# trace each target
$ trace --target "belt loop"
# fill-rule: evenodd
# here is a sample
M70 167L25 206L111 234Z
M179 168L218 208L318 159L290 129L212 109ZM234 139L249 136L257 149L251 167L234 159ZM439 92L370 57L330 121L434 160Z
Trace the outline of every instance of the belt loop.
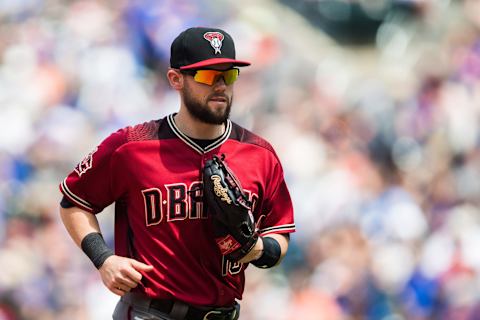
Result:
M172 307L172 309L169 315L174 319L177 320L183 320L187 314L189 306L179 301L175 301Z

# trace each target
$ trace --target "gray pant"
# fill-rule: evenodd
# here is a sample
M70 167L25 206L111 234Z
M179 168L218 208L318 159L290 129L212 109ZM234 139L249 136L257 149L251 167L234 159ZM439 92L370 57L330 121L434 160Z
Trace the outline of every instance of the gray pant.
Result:
M125 299L121 299L117 304L113 314L113 320L176 320L168 315L152 309L147 306L137 305L130 302L125 301Z
M134 293L127 293L118 302L113 314L113 320L171 320L184 319L188 310L188 305L181 303L175 303L170 313L166 314L150 307L151 299L147 298L140 294ZM237 303L235 315L232 320L237 320L239 317L239 306Z

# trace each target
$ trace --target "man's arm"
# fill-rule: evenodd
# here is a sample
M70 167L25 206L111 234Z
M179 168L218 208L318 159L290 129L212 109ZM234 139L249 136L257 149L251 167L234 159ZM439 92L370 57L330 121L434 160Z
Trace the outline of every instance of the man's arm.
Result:
M151 271L153 267L132 259L114 255L110 255L99 268L100 275L105 286L112 292L122 297L127 292L136 287L142 278L141 271ZM96 216L77 207L66 208L60 207L60 213L63 223L74 242L82 249L82 241L89 235L101 232Z
M238 262L245 263L250 262L256 260L260 258L264 252L264 242L263 238L269 237L276 240L280 246L281 253L279 259L275 265L278 265L287 253L289 242L289 236L282 234L270 234L263 237L259 237L259 239L252 250Z

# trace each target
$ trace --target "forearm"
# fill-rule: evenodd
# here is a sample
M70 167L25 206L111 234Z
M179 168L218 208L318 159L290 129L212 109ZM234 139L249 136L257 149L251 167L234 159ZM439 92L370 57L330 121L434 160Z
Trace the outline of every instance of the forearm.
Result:
M60 207L60 213L62 221L69 234L75 243L81 248L81 243L85 236L93 232L100 232L100 228L96 216L88 212L83 210L76 207L68 208L64 208Z
M111 248L108 247L101 234L97 218L93 214L75 207L66 209L62 207L60 212L62 220L69 234L74 241L89 258L97 269L101 267L106 259L114 254Z

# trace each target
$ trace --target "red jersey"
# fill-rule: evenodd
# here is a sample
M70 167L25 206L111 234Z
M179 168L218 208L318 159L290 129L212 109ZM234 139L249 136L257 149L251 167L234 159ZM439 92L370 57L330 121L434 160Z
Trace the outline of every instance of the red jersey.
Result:
M247 264L233 263L223 258L215 242L210 214L204 208L202 200L202 169L206 160L211 159L213 155L225 154L225 161L235 173L253 204L253 213L260 235L275 233L289 233L295 231L292 205L280 162L272 147L263 139L228 120L224 134L207 147L202 148L178 129L172 114L163 119L121 129L108 137L83 160L76 167L60 185L61 191L75 206L96 214L115 201L115 254L130 257L154 267L153 271L144 273L142 283L135 290L140 291L153 298L164 299L174 299L201 306L223 306L232 305L236 299L241 299L244 288L244 271Z

